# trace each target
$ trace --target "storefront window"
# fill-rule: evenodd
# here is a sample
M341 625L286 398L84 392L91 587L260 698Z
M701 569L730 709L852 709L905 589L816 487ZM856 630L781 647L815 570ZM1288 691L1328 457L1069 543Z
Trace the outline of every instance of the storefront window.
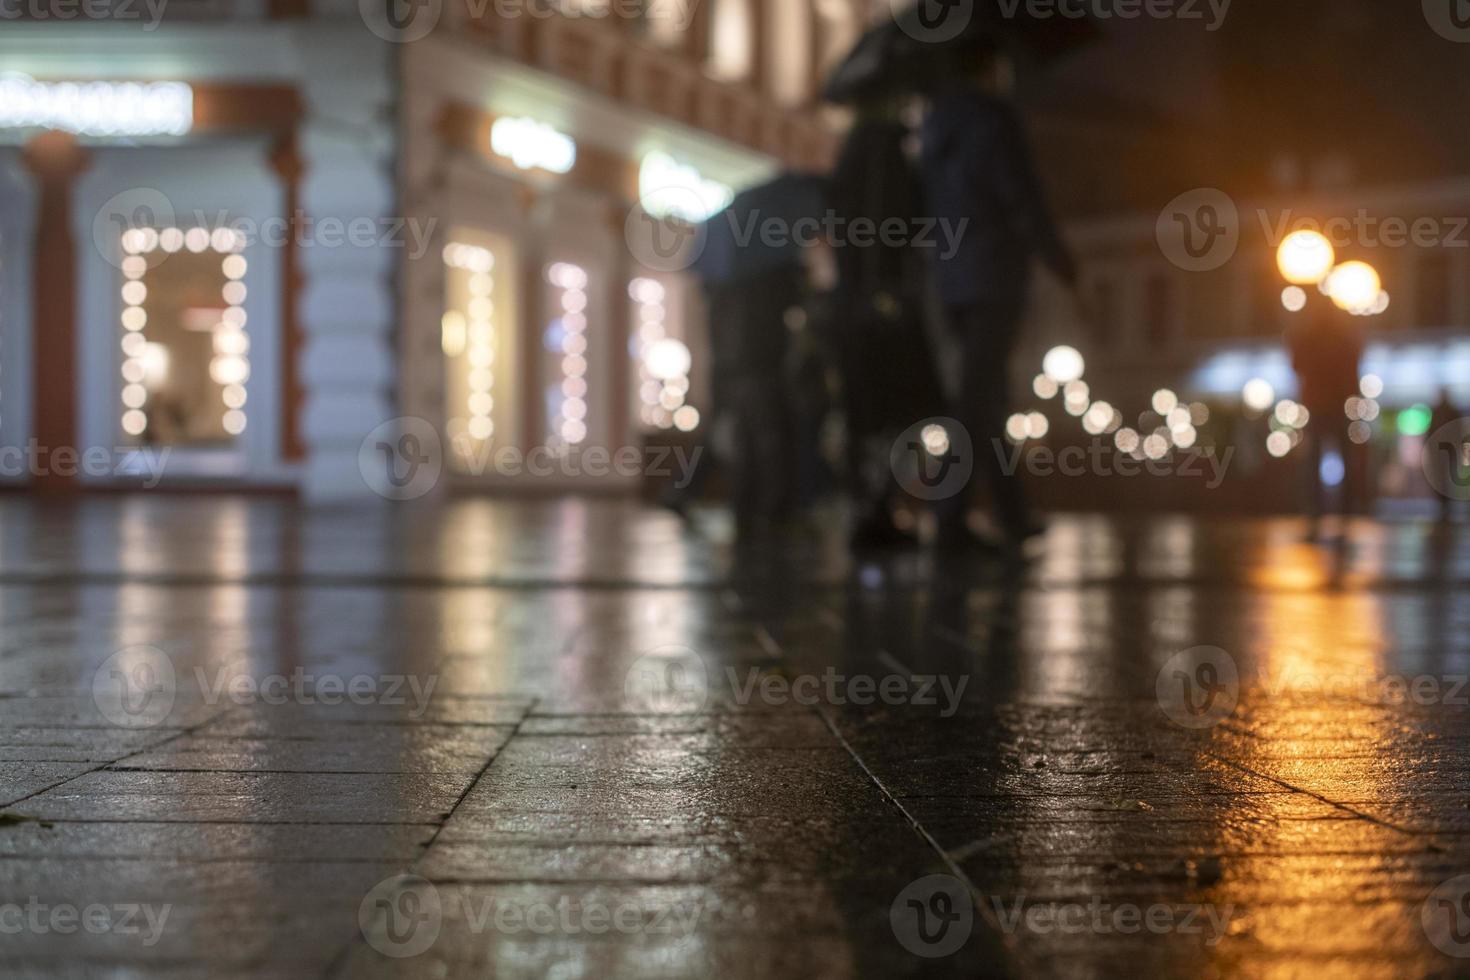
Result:
M507 242L494 236L464 234L445 248L446 302L441 324L441 345L446 361L447 428L456 467L462 472L484 472L485 454L498 446L514 443L515 295L515 254Z
M557 452L565 452L586 442L589 431L589 398L588 273L580 266L566 262L555 262L547 268L546 279L551 291L548 306L550 317L543 334L543 344L548 355L545 394L547 418L549 422L548 447Z
M229 450L246 430L250 340L246 329L247 261L240 253L244 240L233 230L197 228L131 229L123 237L119 426L134 444Z
M692 355L688 346L679 335L682 318L676 306L677 294L662 282L646 277L633 280L629 287L629 297L632 304L634 329L630 339L629 352L635 365L634 415L646 430L670 430L691 431L699 425L699 412L688 403L691 385Z

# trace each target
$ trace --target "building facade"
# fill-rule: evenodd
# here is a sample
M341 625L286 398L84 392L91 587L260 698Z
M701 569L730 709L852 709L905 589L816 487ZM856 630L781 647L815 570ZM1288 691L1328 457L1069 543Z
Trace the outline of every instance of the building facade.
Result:
M813 99L824 70L852 43L867 12L848 0L615 4L591 2L377 4L330 0L174 0L166 5L92 4L85 18L60 18L34 6L0 32L0 481L53 491L92 486L212 485L293 490L316 502L370 497L362 466L367 434L407 415L440 437L456 482L471 486L528 483L484 456L500 447L552 450L569 485L618 485L564 462L588 448L636 448L647 433L698 429L702 338L701 300L680 268L643 268L627 231L641 199L673 192L710 204L783 168L819 166L831 152L832 124Z

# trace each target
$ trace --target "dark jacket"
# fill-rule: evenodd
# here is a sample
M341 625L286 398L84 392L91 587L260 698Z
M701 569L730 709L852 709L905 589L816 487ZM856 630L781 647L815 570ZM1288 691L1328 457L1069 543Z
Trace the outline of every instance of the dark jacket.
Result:
M1037 256L1068 283L1075 279L1075 266L1048 210L1020 119L1009 105L973 87L958 87L939 93L923 126L922 177L933 216L956 227L967 218L956 252L947 258L936 252L936 277L941 300L950 307L996 302L1017 308L1024 298L1032 259Z
M848 134L828 186L828 202L835 216L850 224L859 219L879 229L887 219L901 219L907 228L926 212L916 176L902 149L909 130L899 122L871 120L858 122ZM834 251L841 289L848 295L868 294L879 289L895 290L914 277L914 250L906 245L886 245L880 235L878 242L862 247L854 246L844 239Z

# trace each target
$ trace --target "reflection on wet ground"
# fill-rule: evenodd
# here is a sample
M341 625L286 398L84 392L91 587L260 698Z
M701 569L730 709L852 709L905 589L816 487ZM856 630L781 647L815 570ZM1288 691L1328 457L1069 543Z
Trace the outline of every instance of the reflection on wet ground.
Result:
M315 513L275 499L117 497L48 505L0 497L0 954L19 975L307 976L1098 975L1400 976L1470 971L1470 682L1470 533L1430 525L1357 523L1332 547L1305 545L1299 521L1057 519L1042 557L1023 569L906 556L851 565L833 534L796 533L777 548L734 553L713 517L693 527L622 501L460 501L441 508Z

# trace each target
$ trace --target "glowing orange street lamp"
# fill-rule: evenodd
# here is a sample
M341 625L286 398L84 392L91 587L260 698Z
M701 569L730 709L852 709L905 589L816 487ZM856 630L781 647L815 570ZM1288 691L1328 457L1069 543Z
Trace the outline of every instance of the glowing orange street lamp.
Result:
M1366 262L1356 260L1343 263L1332 269L1325 282L1327 295L1340 309L1360 315L1373 312L1380 302L1380 297L1383 292L1381 277L1375 268Z
M1335 251L1329 240L1317 231L1301 230L1288 235L1277 249L1277 267L1287 282L1298 286L1321 283L1332 272L1336 259Z

